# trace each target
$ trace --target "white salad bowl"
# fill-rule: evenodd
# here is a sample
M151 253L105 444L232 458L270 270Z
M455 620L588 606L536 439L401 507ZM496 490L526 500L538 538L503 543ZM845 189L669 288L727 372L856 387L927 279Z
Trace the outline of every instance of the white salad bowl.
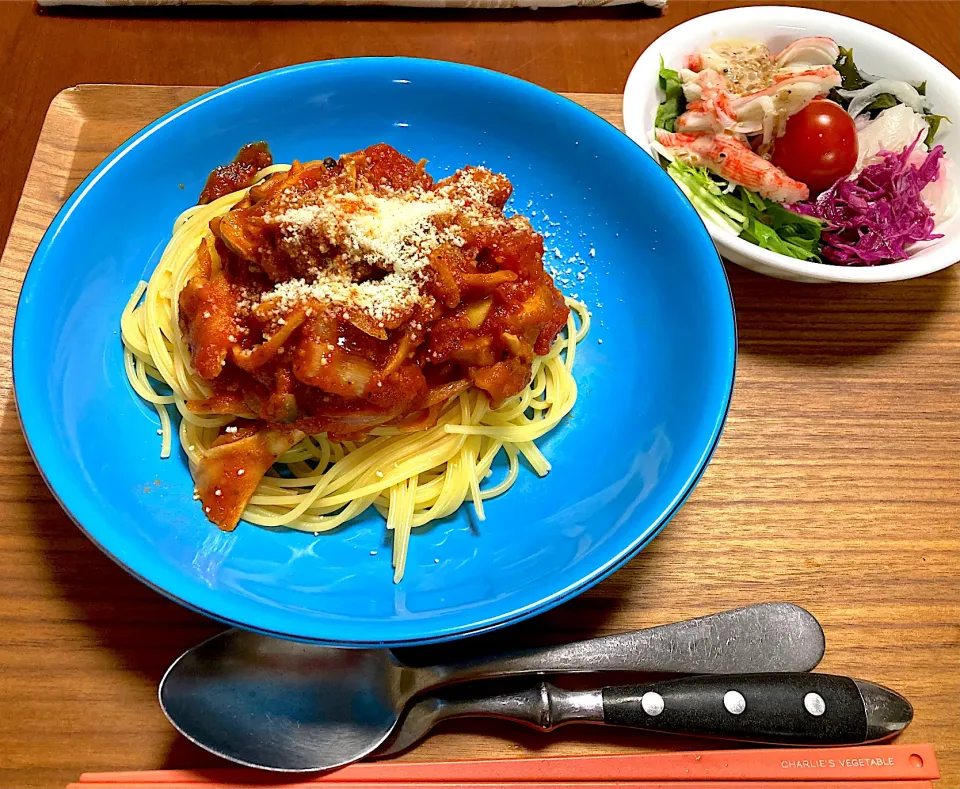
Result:
M748 37L765 42L773 52L798 38L817 35L833 37L841 47L853 48L857 66L865 72L915 83L925 82L935 112L960 123L960 79L938 61L913 45L888 32L858 20L818 10L776 6L733 8L694 18L668 31L643 52L631 71L624 91L623 114L626 133L652 156L650 136L662 96L657 83L661 57L668 68L678 68L685 56L719 38ZM731 261L756 272L783 279L804 282L840 282L873 283L909 279L941 270L960 260L960 211L956 211L935 228L944 238L915 245L908 260L885 265L853 267L803 261L765 250L706 220L707 227L721 254ZM943 122L935 142L944 146L947 159L960 158L960 131L953 124ZM960 188L960 166L949 173L954 189Z

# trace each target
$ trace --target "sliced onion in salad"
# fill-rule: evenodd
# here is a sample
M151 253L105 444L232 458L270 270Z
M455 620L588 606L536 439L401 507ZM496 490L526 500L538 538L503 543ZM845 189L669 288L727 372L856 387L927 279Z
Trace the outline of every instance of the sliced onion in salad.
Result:
M891 94L900 102L916 112L922 114L926 108L926 101L913 85L901 80L881 79L859 90L850 90L838 89L838 93L843 97L851 100L847 110L851 117L856 118L879 96L883 94Z
M881 111L874 120L869 120L864 116L860 116L865 120L858 123L858 134L859 150L858 159L854 172L858 172L870 165L882 161L881 151L901 152L915 140L924 138L929 125L922 116L905 105L900 104ZM920 143L919 149L925 153L926 147Z

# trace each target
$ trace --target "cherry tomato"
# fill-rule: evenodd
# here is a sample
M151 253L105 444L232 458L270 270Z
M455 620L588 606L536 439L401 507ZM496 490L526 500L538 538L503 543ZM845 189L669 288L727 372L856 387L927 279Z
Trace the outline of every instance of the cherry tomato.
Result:
M817 99L788 119L784 135L776 139L772 161L790 176L806 184L814 194L824 191L839 179L850 174L856 164L858 153L858 138L853 120L841 106L831 100Z

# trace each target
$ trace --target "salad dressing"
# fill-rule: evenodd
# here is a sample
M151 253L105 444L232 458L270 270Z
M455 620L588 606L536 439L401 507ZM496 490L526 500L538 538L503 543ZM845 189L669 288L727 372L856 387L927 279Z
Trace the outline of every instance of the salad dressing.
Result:
M704 67L714 68L725 76L729 86L730 92L738 96L744 96L771 87L774 83L774 75L779 68L765 44L748 39L727 39L715 42L702 53Z

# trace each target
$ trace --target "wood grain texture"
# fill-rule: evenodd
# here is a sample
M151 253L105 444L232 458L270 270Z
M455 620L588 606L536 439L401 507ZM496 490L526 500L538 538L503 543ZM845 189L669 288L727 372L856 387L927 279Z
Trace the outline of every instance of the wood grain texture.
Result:
M901 740L935 744L946 787L960 785L960 538L960 413L960 268L913 281L866 287L800 285L764 278L730 265L741 343L735 395L726 431L713 463L688 504L659 538L625 569L583 596L523 626L484 637L479 648L545 643L645 626L763 600L790 600L809 607L825 626L828 646L822 670L869 678L901 690L916 704L916 721ZM170 660L219 627L162 598L120 571L69 522L41 481L21 437L10 389L10 336L20 280L45 227L71 190L109 151L150 120L201 92L200 87L84 86L58 94L48 112L0 270L0 539L6 566L0 577L0 784L7 786L62 786L84 770L212 766L217 762L176 735L156 707L156 684ZM623 751L633 747L703 747L703 742L653 739L594 728L569 728L549 737L499 723L447 724L409 758L432 759ZM572 96L619 124L619 96Z

